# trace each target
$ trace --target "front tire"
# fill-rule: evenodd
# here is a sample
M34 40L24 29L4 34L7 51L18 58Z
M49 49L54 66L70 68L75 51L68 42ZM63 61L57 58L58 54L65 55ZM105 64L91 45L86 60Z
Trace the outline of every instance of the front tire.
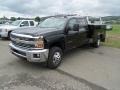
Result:
M55 69L56 68L60 65L62 61L63 55L62 49L58 47L54 47L50 49L49 55L47 63L47 67L51 69Z

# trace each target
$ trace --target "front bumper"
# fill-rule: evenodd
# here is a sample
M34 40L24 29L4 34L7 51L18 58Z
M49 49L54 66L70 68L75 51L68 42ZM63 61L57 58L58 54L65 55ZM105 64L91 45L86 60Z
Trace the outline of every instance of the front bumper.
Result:
M0 37L7 38L8 36L8 32L0 32Z
M11 53L19 57L25 58L28 60L26 61L33 62L43 62L47 61L49 52L49 50L47 49L37 50L39 49L35 50L22 49L18 47L17 47L11 43L9 44L11 51Z

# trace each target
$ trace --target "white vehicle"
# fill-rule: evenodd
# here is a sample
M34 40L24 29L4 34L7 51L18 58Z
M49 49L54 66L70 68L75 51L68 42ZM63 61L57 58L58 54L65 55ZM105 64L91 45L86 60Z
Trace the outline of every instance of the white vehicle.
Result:
M0 28L0 37L3 38L9 38L10 36L11 31L12 31L19 28L25 28L32 27L36 27L37 24L38 23L33 20L18 20L16 21L15 21L12 23L8 25L1 25Z

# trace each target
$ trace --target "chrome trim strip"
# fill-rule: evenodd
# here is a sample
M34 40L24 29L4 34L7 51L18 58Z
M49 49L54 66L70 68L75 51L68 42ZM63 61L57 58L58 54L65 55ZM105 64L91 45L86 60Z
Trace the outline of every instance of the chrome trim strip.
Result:
M27 51L14 46L11 42L9 45L9 46L17 50L24 52L25 52Z
M26 58L26 56L24 56L13 51L11 52L16 55L21 57Z
M30 35L26 35L22 34L13 33L11 34L19 37L31 38L36 39L40 37L34 37Z
M11 49L12 48L16 50L18 50L24 52L26 51L23 50L18 48L13 45L12 44L11 42L9 45ZM13 51L14 50L11 50L12 54L14 54L21 57L26 58L28 57L23 55L22 55Z
M11 40L14 41L15 41L19 43L31 44L35 44L37 42L33 41L28 41L17 39L11 37Z
M43 50L45 48L30 48L30 50Z

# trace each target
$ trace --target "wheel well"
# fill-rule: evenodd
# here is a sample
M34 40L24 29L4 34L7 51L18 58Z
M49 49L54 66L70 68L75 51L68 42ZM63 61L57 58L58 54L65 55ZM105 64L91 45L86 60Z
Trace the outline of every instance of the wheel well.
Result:
M58 47L62 49L63 51L65 49L64 42L56 42L52 44L51 43L50 48L54 47Z
M8 33L12 32L13 31L9 31Z
M100 40L103 42L105 42L105 38L104 34L100 34Z
M8 34L9 34L13 31L9 31Z
M8 39L10 39L10 33L13 31L9 31L8 34Z

